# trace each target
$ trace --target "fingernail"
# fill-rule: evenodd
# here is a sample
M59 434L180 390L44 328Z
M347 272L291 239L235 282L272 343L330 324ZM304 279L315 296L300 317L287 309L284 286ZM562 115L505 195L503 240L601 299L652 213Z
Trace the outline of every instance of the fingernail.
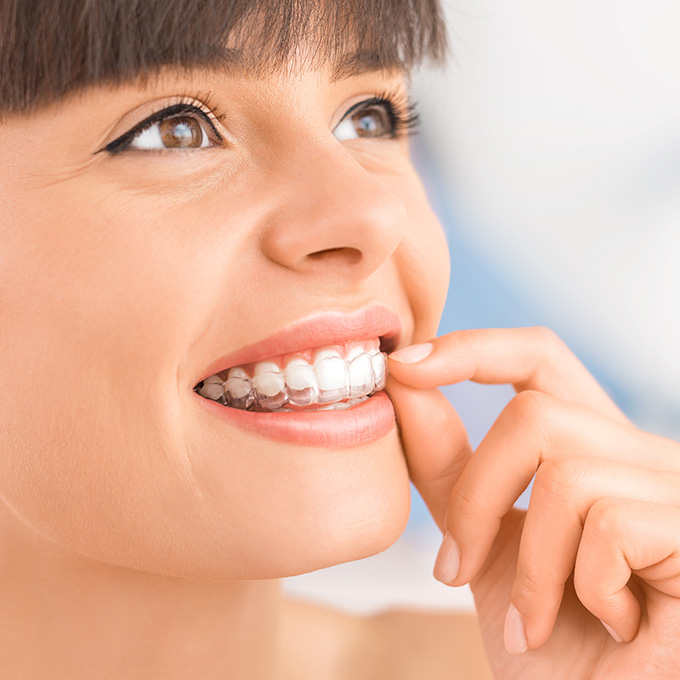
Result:
M527 651L528 647L524 619L521 614L513 604L511 603L506 616L504 632L504 642L506 649L510 654L517 655L521 654Z
M423 343L409 346L405 348L396 351L390 354L389 358L404 364L414 364L426 358L433 351L433 345L430 343Z
M602 624L607 631L616 642L619 643L623 642L623 639L613 628L603 621L601 621Z
M457 578L460 566L460 548L448 531L445 534L434 565L433 574L436 579L448 585Z

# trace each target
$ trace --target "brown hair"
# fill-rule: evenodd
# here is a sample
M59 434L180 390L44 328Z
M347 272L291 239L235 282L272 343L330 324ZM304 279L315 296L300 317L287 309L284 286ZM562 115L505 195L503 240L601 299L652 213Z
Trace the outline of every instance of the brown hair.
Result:
M410 68L427 58L441 64L446 53L446 34L438 0L0 0L0 115L28 111L52 102L75 90L105 82L122 82L146 75L161 67L237 67L257 75L286 66L295 56L296 48L303 43L315 62L329 61L338 77L371 66Z

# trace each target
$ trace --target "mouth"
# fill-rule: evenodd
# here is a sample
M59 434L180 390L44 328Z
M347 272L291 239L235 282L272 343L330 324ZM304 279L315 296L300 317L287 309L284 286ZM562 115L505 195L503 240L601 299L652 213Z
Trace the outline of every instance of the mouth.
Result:
M213 374L198 383L194 389L200 396L234 409L264 413L334 410L344 410L359 405L384 388L386 377L386 350L391 351L396 343L394 337L374 338L323 346L266 358L262 360L230 367Z
M386 355L398 347L402 329L401 318L394 310L379 304L373 304L349 313L334 311L317 314L298 321L253 344L242 347L210 363L194 387L195 396L207 415L216 418L215 423L222 422L257 436L299 446L351 449L380 440L394 431L395 415L392 403L383 389L386 375Z
M242 348L216 361L205 370L204 377L192 388L200 397L224 407L224 411L246 415L296 413L300 416L317 411L340 411L353 409L383 393L386 377L386 356L398 346L401 333L401 319L393 309L374 304L351 313L326 312L303 319L256 343Z

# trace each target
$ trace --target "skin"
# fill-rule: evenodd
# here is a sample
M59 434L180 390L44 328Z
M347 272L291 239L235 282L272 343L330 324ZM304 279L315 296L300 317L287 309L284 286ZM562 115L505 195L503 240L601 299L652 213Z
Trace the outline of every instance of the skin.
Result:
M3 139L17 141L1 149L0 302L2 359L0 405L4 420L0 443L2 629L16 644L0 649L0 666L24 677L79 677L88 664L105 678L268 677L279 671L275 640L281 613L276 579L377 553L393 543L405 527L409 509L408 475L396 426L384 438L360 448L333 451L276 442L218 421L197 406L193 388L210 362L313 313L331 310L352 312L374 302L393 307L403 320L402 345L434 335L446 294L449 267L445 238L410 162L407 139L336 140L332 131L353 102L405 87L402 73L375 71L333 82L328 70L276 74L259 80L233 72L165 73L147 83L87 90L27 116L8 117L0 125ZM113 156L99 150L167 103L203 91L227 113L221 127L229 145L184 151L126 151Z
M274 442L216 421L197 408L192 388L208 363L316 311L352 311L376 301L397 309L403 323L402 347L434 336L449 280L446 244L409 160L406 140L337 140L331 132L351 103L404 85L402 75L377 71L335 82L325 70L279 73L259 80L227 72L166 73L146 84L88 90L30 115L3 120L0 156L0 202L3 206L0 294L2 369L0 456L0 612L2 669L13 678L249 678L327 677L331 678L448 676L489 677L469 619L407 615L364 620L282 604L276 579L376 553L396 540L408 519L410 474L442 529L458 542L460 573L451 576L452 550L441 554L436 573L455 585L472 580L491 666L501 678L590 677L617 677L633 668L640 678L654 664L671 678L678 649L674 554L678 445L634 429L567 350L545 331L468 332L435 340L430 357L414 365L391 359L390 393L400 427L366 447L333 451ZM108 154L99 150L170 98L207 90L228 114L223 123L229 146L185 152ZM470 378L483 382L512 382L519 392L473 457L462 424L435 386ZM512 655L503 646L504 615L511 600L524 619L530 652ZM635 570L636 595L645 603L645 616L625 592L623 606L606 607L621 576L621 558ZM511 510L511 504L537 469L539 499L526 516ZM388 665L416 632L421 635L418 647L396 673ZM593 616L606 620L629 643L617 644ZM307 664L311 636L325 676ZM517 637L506 630L505 644L517 653ZM572 533L554 531L566 513Z
M679 677L680 573L678 523L680 515L680 443L635 429L557 336L544 329L458 331L426 344L430 355L414 363L401 363L399 351L390 357L390 395L396 405L411 476L446 537L435 566L435 576L451 585L472 584L487 652L496 679L556 677L572 680L603 680L616 677L669 679ZM463 424L435 386L467 379L483 383L511 383L517 392L472 456ZM535 474L535 480L528 512L513 510L512 505ZM435 426L426 430L420 424L425 416Z

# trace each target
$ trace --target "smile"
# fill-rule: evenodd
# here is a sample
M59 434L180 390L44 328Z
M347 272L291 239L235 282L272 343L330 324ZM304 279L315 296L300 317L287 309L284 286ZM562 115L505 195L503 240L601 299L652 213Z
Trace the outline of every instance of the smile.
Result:
M384 389L386 377L386 356L400 344L401 320L394 310L379 304L374 304L350 313L335 311L321 313L300 320L253 344L245 346L215 360L205 368L200 381L194 384L193 391L200 407L218 421L263 437L299 445L332 448L351 448L374 442L392 432L395 426L394 408Z
M380 339L371 339L307 350L303 352L271 358L245 365L236 366L208 377L195 387L195 391L203 397L237 409L261 412L282 412L324 410L340 410L353 407L368 399L372 394L384 388L386 375L386 355L380 351Z

